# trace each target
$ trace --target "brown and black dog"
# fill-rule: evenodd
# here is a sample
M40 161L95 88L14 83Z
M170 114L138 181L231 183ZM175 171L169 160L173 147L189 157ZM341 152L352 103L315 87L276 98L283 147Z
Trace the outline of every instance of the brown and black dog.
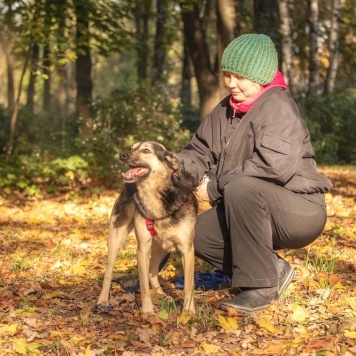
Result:
M120 161L131 168L122 176L125 184L122 192L116 201L111 214L108 241L108 263L103 282L101 293L98 300L98 305L106 306L109 302L109 294L115 261L119 250L124 244L128 234L134 227L137 240L137 259L139 275L143 315L146 316L154 313L149 284L160 293L164 294L158 281L159 264L167 253L177 248L182 253L184 270L184 299L183 312L194 313L193 291L194 287L194 248L193 243L198 206L198 201L194 194L197 182L188 172L182 169L178 158L175 154L168 151L161 144L154 142L138 142L132 146L130 150L120 154Z

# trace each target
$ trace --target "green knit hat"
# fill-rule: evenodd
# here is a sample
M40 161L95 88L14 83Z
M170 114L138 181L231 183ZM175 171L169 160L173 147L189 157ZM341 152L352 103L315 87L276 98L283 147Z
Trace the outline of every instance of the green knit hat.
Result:
M221 71L233 73L262 85L266 85L271 83L278 69L278 56L274 45L270 37L262 34L245 34L235 38L225 49L221 61Z

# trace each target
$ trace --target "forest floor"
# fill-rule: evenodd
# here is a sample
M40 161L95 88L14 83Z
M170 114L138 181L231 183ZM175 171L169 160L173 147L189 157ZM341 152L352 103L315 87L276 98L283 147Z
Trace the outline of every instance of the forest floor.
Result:
M312 245L302 249L284 251L283 256L296 268L296 277L279 302L274 303L266 310L247 315L219 310L219 301L228 294L228 289L213 291L196 290L195 299L197 314L194 318L179 317L183 293L170 281L183 273L179 254L173 256L160 275L164 289L173 299L161 300L153 296L159 313L143 321L138 305L140 298L139 294L128 294L124 292L137 282L135 234L130 234L124 249L120 252L115 269L115 278L122 283L113 285L111 299L114 309L106 311L98 311L95 304L99 294L107 256L106 239L109 214L117 193L112 191L88 194L75 193L59 196L47 196L27 198L15 193L11 198L0 198L0 355L235 355L356 355L356 203L356 167L321 167L322 172L332 180L335 188L326 196L328 207L328 221L322 234ZM209 271L209 266L196 258L196 272Z

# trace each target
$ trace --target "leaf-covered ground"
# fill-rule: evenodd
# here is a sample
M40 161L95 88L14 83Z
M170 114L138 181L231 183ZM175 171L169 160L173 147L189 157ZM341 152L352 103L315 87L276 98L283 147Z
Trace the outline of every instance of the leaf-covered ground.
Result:
M191 319L179 317L182 295L170 282L174 277L183 274L179 254L174 255L161 275L162 283L170 299L162 300L153 295L159 313L155 316L143 321L138 307L140 294L124 294L137 281L135 250L136 246L134 234L130 235L126 245L117 259L115 278L122 282L112 286L113 310L99 312L95 307L105 266L108 217L116 195L113 191L87 195L70 194L59 197L41 197L26 199L16 194L10 199L0 199L0 355L356 355L356 256L355 252L356 230L356 167L323 167L322 171L334 182L334 189L327 196L329 218L323 234L308 248L284 251L284 257L296 267L296 277L281 300L271 305L267 310L248 315L218 310L219 300L230 293L228 289L207 292L196 291L197 316ZM210 270L208 266L196 259L196 271Z

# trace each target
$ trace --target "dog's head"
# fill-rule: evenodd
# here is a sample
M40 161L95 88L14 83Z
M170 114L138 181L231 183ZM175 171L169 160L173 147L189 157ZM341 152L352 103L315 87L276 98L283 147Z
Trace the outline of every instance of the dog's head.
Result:
M148 177L152 173L158 174L162 177L166 176L167 179L180 169L180 164L177 156L173 153L166 150L164 146L156 142L150 142L147 141L135 143L129 150L120 154L120 162L127 165L130 167L128 171L122 174L125 183L135 183Z

